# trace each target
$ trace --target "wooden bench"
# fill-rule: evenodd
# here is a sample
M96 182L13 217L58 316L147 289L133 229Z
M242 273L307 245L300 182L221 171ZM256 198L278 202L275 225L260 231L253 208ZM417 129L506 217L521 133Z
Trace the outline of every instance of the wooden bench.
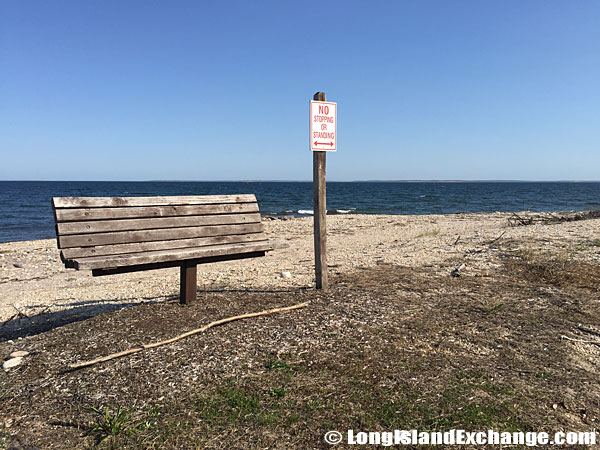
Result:
M278 245L267 238L263 230L257 200L253 194L242 195L185 196L173 197L54 197L52 201L56 224L57 245L66 268L91 269L93 276L98 276L180 266L180 301L184 304L196 299L196 283L197 264L263 256Z

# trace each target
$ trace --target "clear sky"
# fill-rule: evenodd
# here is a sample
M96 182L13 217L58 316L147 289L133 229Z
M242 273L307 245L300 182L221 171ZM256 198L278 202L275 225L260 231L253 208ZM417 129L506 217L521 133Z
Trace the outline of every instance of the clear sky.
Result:
M422 179L600 180L600 0L488 1L238 1L60 1L0 0L0 180L311 180L313 159L308 147L308 103L316 91L325 91L329 100L338 103L338 152L328 155L328 180Z

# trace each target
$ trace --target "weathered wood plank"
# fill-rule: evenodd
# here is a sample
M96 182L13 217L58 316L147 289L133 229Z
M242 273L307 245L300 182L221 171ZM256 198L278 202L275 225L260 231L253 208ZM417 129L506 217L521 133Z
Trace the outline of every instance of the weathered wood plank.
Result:
M326 204L326 152L322 151L315 151L313 154L313 172L314 216L314 244L315 266L316 289L328 289L328 283L327 265Z
M236 195L219 195L197 196L166 196L144 197L54 197L52 200L54 208L72 208L101 207L149 206L193 205L206 204L237 203L249 203L256 202L256 198L254 194L240 194Z
M249 214L231 214L209 215L176 217L133 219L124 219L95 221L73 222L66 222L57 224L58 231L60 235L113 232L119 231L159 229L166 228L173 228L192 227L212 225L225 225L232 224L255 223L260 222L260 215L257 213Z
M240 253L244 253L262 251L267 251L272 249L269 242L262 242L258 243L247 243L220 245L197 248L192 248L156 251L140 253L86 258L82 258L75 261L75 269L93 269L117 267L132 265L157 263L167 261L175 261Z
M108 245L89 247L85 247L67 248L62 250L62 256L64 260L95 256L101 256L132 253L137 253L147 251L164 250L173 248L184 248L199 247L211 245L261 241L267 240L265 233L252 233L250 234L237 235L215 236L202 238L188 239L181 239L123 244ZM278 243L274 243L274 248L280 248Z
M263 231L262 223L258 223L193 227L160 229L152 230L129 231L76 235L58 236L58 244L59 248L86 247L100 245L121 244L138 242L161 241L172 239L186 239L212 236L257 233Z
M203 205L169 206L133 207L80 208L63 208L55 209L56 222L120 219L162 217L187 216L197 215L239 213L250 213L259 211L258 203L232 203L228 204Z
M314 241L315 267L316 289L327 289L328 287L326 231L326 151L315 151L313 154L313 169L314 225ZM313 100L318 101L326 101L326 94L323 92L318 92L313 95Z

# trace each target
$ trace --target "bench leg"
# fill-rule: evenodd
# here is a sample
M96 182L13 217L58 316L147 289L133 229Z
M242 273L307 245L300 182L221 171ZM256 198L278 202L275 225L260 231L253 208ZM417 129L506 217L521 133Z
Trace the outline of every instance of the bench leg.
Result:
M190 304L196 300L197 280L197 264L191 263L185 260L180 267L180 304Z

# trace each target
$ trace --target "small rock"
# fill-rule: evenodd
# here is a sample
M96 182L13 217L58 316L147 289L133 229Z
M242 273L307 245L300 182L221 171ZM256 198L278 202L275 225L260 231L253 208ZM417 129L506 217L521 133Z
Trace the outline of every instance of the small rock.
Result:
M280 274L282 278L291 278L292 276L290 272L286 271L282 272L280 273L282 274Z
M3 363L3 369L6 371L10 370L9 369L17 366L20 365L24 358L20 357L16 357L8 360Z
M10 358L24 357L29 355L29 352L21 350L19 351L12 352L9 356L10 356Z
M23 268L23 265L22 265L18 263L14 263L13 266L16 268Z

